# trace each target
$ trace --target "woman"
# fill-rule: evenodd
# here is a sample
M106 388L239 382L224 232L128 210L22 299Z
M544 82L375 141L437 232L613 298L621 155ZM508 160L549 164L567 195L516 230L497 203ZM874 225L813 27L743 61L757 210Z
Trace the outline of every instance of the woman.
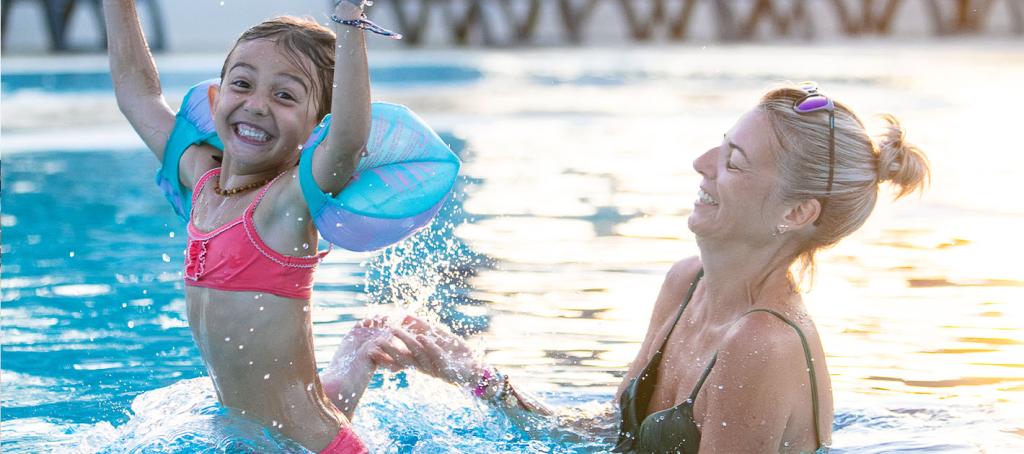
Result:
M813 84L771 90L725 134L721 143L697 157L692 166L703 177L688 225L696 237L700 255L677 262L667 274L659 295L641 348L617 392L621 420L616 452L809 452L830 444L833 409L829 375L819 336L802 302L796 277L813 273L815 254L861 227L874 207L881 182L891 183L898 198L922 187L928 177L928 162L920 150L904 141L904 131L893 116L885 116L887 130L873 141L854 112L818 92ZM476 361L459 338L411 317L394 333L410 348L415 368L472 389L474 394L510 411L509 415L547 415L552 412L515 390L506 376ZM404 357L397 349L392 356Z

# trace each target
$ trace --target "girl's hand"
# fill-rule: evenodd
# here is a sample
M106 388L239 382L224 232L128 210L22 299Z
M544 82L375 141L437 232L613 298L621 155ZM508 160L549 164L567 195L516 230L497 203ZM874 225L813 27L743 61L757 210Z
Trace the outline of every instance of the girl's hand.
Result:
M389 368L394 371L401 370L403 362L408 362L408 352L396 347L390 349L395 355L406 358L401 363L383 349L382 346L395 343L387 324L388 320L386 316L379 316L363 320L355 325L352 329L343 339L336 352L328 369L338 371L355 367L374 370L379 367Z
M403 365L413 367L427 374L463 387L473 387L478 384L483 374L483 367L476 359L474 353L463 341L460 337L439 326L431 326L428 322L413 316L406 316L400 328L392 328L391 333L402 342L408 350L407 354L393 345L382 346L384 352L399 361L411 361Z
M320 375L323 391L331 401L338 408L350 419L361 397L378 367L384 367L396 371L413 361L408 351L391 333L387 326L387 317L377 317L361 321L346 335L334 356L331 363Z

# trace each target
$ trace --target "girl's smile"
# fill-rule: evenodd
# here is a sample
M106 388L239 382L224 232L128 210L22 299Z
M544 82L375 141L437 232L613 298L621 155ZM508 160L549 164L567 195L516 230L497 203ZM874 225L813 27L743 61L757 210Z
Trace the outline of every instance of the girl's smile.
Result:
M225 146L225 152L236 165L255 166L259 168L277 169L285 165L292 166L297 158L299 145L304 141L318 121L306 74L313 70L307 67L305 72L283 53L275 41L266 38L240 42L229 57L228 69L213 102L213 113L216 129Z

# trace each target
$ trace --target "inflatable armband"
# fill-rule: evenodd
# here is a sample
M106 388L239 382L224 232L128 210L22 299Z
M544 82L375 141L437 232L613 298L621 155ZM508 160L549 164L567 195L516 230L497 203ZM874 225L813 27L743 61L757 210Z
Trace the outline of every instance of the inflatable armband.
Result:
M303 146L299 166L300 186L315 225L323 237L335 245L354 251L367 251L382 248L402 240L429 223L447 199L455 183L460 164L458 159L436 133L405 106L378 102L371 105L372 117L366 155L362 157L350 182L335 196L323 192L314 181L312 170L313 153L327 136L331 122L330 114L316 127ZM219 82L215 79L200 83L190 89L177 115L175 127L167 143L163 163L156 180L178 215L187 222L190 211L191 191L180 184L178 162L187 148L195 144L206 143L223 150L223 144L216 135L209 109L208 87Z

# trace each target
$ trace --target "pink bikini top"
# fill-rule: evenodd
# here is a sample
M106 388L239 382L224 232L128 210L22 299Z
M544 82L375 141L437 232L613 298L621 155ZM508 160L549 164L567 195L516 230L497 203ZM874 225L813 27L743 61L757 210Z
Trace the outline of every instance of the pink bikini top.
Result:
M253 216L256 207L279 176L263 187L241 216L210 232L202 232L193 225L191 214L188 224L188 243L186 254L184 275L186 285L229 291L249 291L264 292L287 298L310 299L315 268L328 251L324 251L311 256L301 257L286 256L270 248L260 237L255 227ZM204 184L211 178L220 174L220 168L215 168L204 174L197 183L192 199L193 211Z

